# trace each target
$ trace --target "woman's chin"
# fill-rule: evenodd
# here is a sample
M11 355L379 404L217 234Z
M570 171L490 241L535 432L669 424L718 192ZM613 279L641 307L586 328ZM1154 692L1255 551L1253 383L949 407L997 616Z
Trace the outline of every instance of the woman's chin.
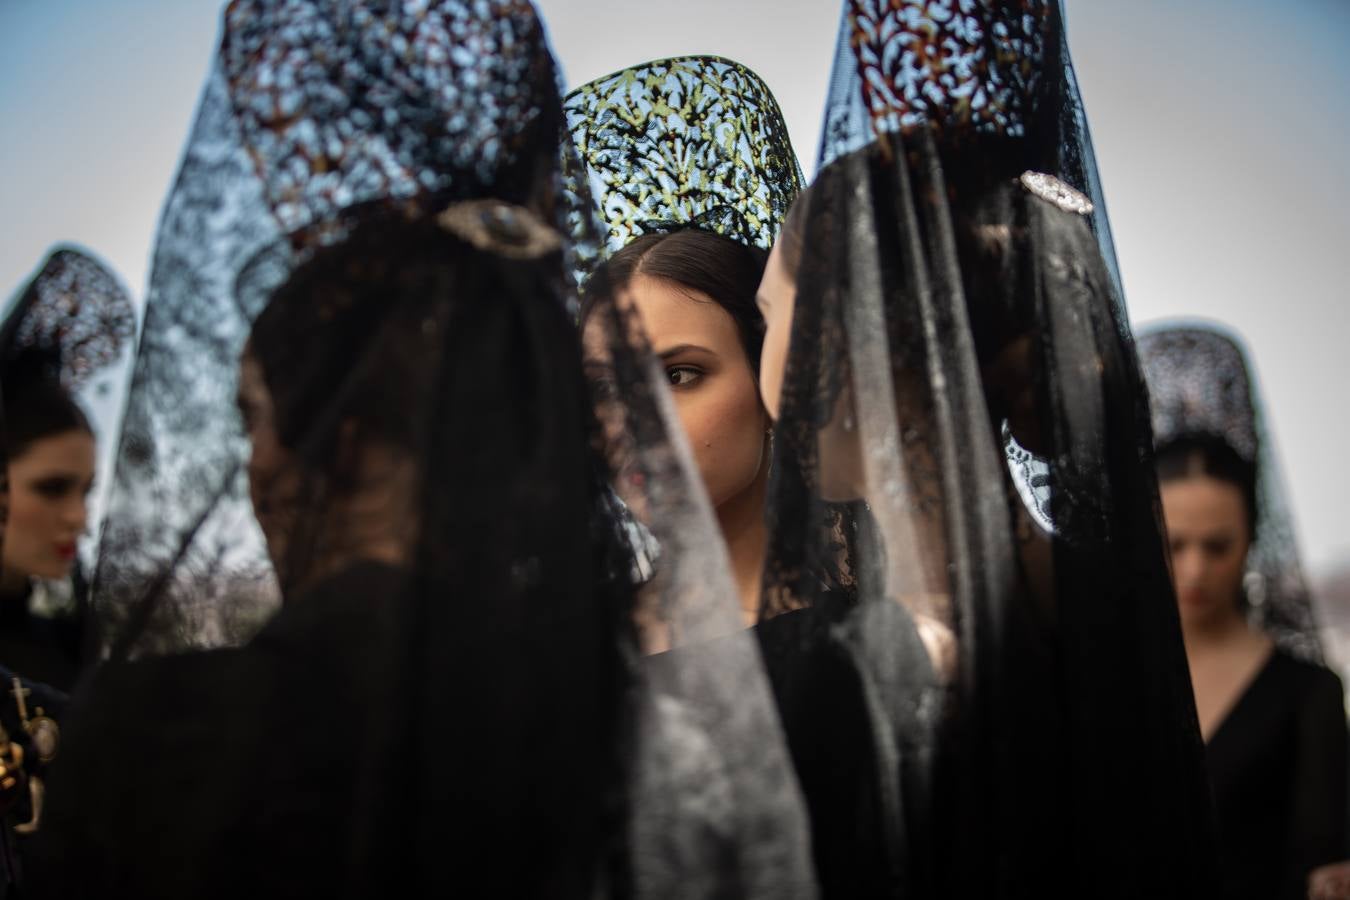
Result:
M27 567L27 577L45 580L61 580L70 576L74 566L74 560L67 561L61 560Z
M1227 617L1228 612L1219 604L1202 600L1184 599L1179 602L1179 612L1183 628L1206 628L1217 624Z

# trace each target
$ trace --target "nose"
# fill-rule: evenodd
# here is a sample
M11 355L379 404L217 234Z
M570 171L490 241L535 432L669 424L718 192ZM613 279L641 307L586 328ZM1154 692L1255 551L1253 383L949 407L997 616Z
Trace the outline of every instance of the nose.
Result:
M83 532L87 524L88 514L88 502L86 497L81 494L71 499L65 506L63 517L64 523L78 532Z
M1176 583L1179 588L1203 582L1205 567L1204 555L1194 548L1186 547L1174 551L1172 559L1174 576Z

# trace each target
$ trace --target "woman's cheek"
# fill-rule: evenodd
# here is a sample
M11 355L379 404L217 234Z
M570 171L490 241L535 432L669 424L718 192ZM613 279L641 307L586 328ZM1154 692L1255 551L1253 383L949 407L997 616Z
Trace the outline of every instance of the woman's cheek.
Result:
M709 496L715 506L732 498L752 484L762 465L766 423L761 410L759 394L748 370L742 384L725 377L703 385L678 400L682 423Z

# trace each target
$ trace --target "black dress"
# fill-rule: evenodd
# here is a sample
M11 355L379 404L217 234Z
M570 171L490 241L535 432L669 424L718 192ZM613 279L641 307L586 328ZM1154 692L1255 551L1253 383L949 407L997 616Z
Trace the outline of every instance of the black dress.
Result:
M1222 872L1225 898L1302 898L1307 896L1307 876L1313 868L1346 858L1347 734L1341 682L1331 671L1276 650L1213 734L1207 746L1208 765L1215 799L1223 857Z
M391 662L416 652L406 627L426 588L398 569L362 562L292 599L247 646L105 665L81 685L68 712L65 748L52 769L46 816L29 861L29 885L39 897L342 897L382 893L379 884L356 884L352 874L420 884L428 874L413 867L419 860L468 885L490 872L503 896L583 896L596 864L574 845L593 838L602 793L589 774L608 765L605 737L575 705L559 710L577 723L584 749L576 753L528 730L545 716L523 713L524 669L519 635L500 640L467 627L465 641L449 641L443 652L473 669L449 691L460 703L453 709L424 704L431 686L407 682ZM420 751L443 763L443 777L433 784L414 777L427 771ZM564 653L583 639L562 626L548 635ZM554 662L545 646L532 646L533 656ZM594 691L574 700L591 707Z
M31 589L20 594L0 596L0 665L59 691L68 692L73 688L80 670L84 650L83 605L81 600L74 615L50 619L35 615L28 609ZM83 581L77 575L73 587L79 598L83 591Z
M23 748L24 758L23 768L28 777L45 778L47 766L44 762L25 726L25 718L30 722L40 715L58 721L63 718L68 696L48 685L32 681L0 665L0 723L8 739ZM33 837L14 828L34 819L33 795L21 785L21 792L14 804L0 819L0 899L22 896L25 879L25 857ZM23 706L21 711L17 690L23 691ZM21 684L14 685L16 677Z
M900 604L888 601L861 608L830 592L812 606L763 620L755 628L795 768L811 816L813 856L823 898L903 896L923 881L924 857L920 796L928 761L921 748L923 707L932 706L939 687L911 617ZM868 655L859 647L864 631L894 652Z
M365 683L375 684L369 661L380 658L390 638L391 606L376 602L390 587L388 574L368 567L335 580L284 608L249 646L105 665L78 690L69 709L65 751L53 766L47 814L29 867L31 887L44 896L226 896L240 891L259 896L294 896L310 891L335 893L338 885L324 883L322 875L342 870L322 863L326 854L347 852L343 824L351 807L359 753ZM81 859L79 867L63 865L65 859ZM333 752L345 742L350 752Z

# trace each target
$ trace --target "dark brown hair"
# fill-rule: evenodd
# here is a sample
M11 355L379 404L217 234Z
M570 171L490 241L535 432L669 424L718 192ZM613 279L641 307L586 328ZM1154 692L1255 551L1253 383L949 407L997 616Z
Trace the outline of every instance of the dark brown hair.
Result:
M1187 435L1171 441L1156 449L1156 463L1159 482L1164 483L1200 476L1208 477L1231 485L1240 491L1248 517L1248 535L1254 538L1258 521L1257 479L1257 466L1243 458L1223 439L1210 435Z
M72 395L63 386L57 376L17 370L22 365L7 367L4 371L3 410L4 415L3 450L10 461L23 455L38 441L73 431L94 435L89 420Z
M767 259L767 252L712 232L691 228L673 232L643 235L633 240L607 260L592 277L583 296L580 317L583 325L602 294L625 287L637 275L663 279L705 294L730 314L735 323L752 372L758 374L765 324L755 299Z

